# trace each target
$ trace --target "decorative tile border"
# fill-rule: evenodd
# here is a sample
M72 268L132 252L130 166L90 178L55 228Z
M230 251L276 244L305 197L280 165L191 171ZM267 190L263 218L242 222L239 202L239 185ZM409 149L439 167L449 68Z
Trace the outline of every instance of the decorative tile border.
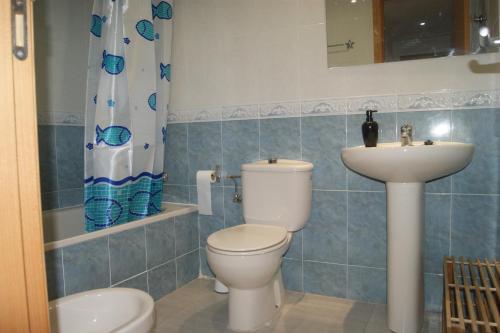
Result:
M347 114L364 114L368 110L377 110L380 112L398 112L397 103L397 95L390 95L388 96L373 96L359 97L351 98L347 100Z
M314 116L335 115L339 115L346 114L347 110L346 99L330 99L328 100L306 101L301 104L301 112L302 116Z
M452 104L454 109L481 108L495 107L500 105L500 91L496 90L492 91L478 91L456 92L452 92Z
M167 123L179 123L222 121L235 120L298 117L356 114L364 113L368 109L377 109L380 113L394 112L445 110L474 109L500 107L500 90L460 91L441 90L439 91L411 94L372 96L360 96L348 98L338 98L314 100L276 102L272 103L226 106L202 108L190 110L168 110ZM39 112L37 122L41 125L57 125L84 126L85 116L83 112Z
M283 102L281 103L275 103L265 104L259 105L259 114L260 118L279 118L296 117L300 117L301 113L300 111L301 105L297 102Z
M407 111L434 110L448 110L452 108L451 98L451 94L447 92L440 92L436 93L427 93L404 95L398 95L398 112Z
M220 121L222 118L222 108L203 108L205 109L192 110L188 112L189 116L190 122L201 122Z
M222 120L236 120L253 119L257 119L259 116L259 112L258 105L240 105L236 106L227 106L222 108Z
M83 126L85 123L85 112L38 112L37 117L39 125L57 125L78 126Z
M190 122L190 112L187 110L168 110L167 117L167 123L183 123Z

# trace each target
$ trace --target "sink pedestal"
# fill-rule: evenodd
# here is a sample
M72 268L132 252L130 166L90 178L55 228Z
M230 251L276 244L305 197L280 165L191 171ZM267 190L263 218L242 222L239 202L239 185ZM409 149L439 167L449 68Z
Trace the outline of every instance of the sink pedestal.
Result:
M422 142L414 142L412 146L401 146L401 142L381 143L375 147L367 147L361 146L342 149L342 161L352 170L365 176L385 182L387 189L388 269L388 325L391 330L398 333L417 333L422 325L424 312L423 263L423 238L425 207L424 194L425 182L452 174L466 167L471 161L474 150L474 145L455 142L435 142L431 145L426 145Z
M424 197L425 183L399 183L387 182L387 212L388 246L388 325L391 330L398 333L417 333L420 329L423 322L424 308L423 265L423 253L422 246L424 227L425 204Z

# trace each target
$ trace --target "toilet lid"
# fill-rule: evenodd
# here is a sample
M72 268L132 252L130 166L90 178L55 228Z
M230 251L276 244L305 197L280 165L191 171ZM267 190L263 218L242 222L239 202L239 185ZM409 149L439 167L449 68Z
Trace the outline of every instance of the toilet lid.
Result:
M239 252L246 252L262 250L276 245L285 241L287 236L287 230L283 227L252 224L244 224L218 231L210 235L207 240L207 244L212 248L224 251Z

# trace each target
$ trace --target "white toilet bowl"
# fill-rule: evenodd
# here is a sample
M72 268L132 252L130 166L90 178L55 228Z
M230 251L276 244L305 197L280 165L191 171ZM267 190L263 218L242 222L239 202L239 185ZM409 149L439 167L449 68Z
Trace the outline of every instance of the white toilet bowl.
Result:
M293 235L282 227L251 224L245 224L219 231L211 235L207 241L207 259L210 266L217 278L229 288L229 328L235 331L249 331L256 330L272 320L284 302L284 289L280 267L283 255L289 247Z
M284 253L289 248L293 233L302 229L306 224L310 216L312 197L312 164L308 162L269 158L271 159L241 165L242 205L245 224L218 231L210 235L207 240L207 257L208 263L218 280L225 284L229 291L229 328L235 331L250 331L258 329L273 319L279 312L284 302L284 286L280 267Z

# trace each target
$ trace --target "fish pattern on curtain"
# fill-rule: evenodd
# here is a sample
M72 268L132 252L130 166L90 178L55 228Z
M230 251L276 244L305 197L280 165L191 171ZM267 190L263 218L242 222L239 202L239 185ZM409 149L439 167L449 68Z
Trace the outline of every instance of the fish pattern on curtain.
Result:
M85 225L88 232L135 220L160 212L163 192L164 146L166 142L166 117L169 98L170 64L172 32L173 1L145 0L94 0L90 29L89 59L87 77L85 140Z

